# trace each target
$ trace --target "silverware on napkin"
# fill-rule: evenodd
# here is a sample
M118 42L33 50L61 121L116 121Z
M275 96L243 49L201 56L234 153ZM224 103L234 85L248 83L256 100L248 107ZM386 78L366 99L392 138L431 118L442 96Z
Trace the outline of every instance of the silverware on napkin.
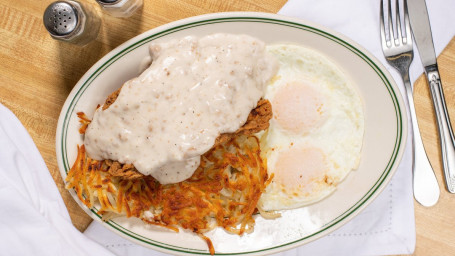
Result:
M421 61L424 67L426 76L430 89L438 124L443 166L444 173L447 189L451 193L455 193L455 148L454 137L446 105L438 68L433 42L427 9L425 0L405 0L409 5L409 16L415 41L420 55Z
M412 143L412 154L413 186L415 199L421 204L428 207L434 205L438 200L440 193L438 183L425 151L419 130L414 104L412 87L410 82L409 73L409 68L413 58L413 45L406 2L404 5L404 30L407 35L403 35L401 27L399 4L397 0L396 4L395 23L394 27L392 21L391 0L388 1L388 33L386 34L384 18L383 1L381 0L380 13L380 28L381 42L384 55L389 64L398 70L402 77L405 88L407 99L405 101L409 109L409 117L412 123L411 130L413 134Z

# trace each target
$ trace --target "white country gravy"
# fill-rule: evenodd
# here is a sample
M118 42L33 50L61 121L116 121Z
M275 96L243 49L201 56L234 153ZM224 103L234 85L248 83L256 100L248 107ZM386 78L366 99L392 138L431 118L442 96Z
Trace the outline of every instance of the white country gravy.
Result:
M145 175L151 175L163 184L180 182L190 177L199 165L201 155L213 146L216 138L222 133L232 133L241 127L246 121L249 114L263 95L266 84L277 71L277 61L266 53L264 43L250 36L226 34L215 34L199 38L191 36L165 43L151 45L152 64L140 76L129 81L124 84L118 97L110 107L104 110L100 107L95 113L85 135L84 143L89 156L95 159L110 159L125 163L132 163L138 171Z

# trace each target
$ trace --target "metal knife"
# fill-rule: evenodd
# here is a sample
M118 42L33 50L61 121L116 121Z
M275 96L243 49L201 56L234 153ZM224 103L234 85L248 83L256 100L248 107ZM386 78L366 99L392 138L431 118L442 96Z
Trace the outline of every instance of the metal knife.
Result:
M430 89L437 119L442 156L443 167L447 190L451 193L455 193L455 148L454 137L447 109L444 96L443 90L436 59L429 19L425 0L405 0L407 4L411 26L415 41L420 55L421 61L424 67L426 76Z

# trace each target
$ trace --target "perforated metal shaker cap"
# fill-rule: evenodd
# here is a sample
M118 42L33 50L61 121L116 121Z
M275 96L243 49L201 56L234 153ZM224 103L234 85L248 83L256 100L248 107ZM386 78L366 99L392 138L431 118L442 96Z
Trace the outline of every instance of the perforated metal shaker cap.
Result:
M120 1L118 0L96 0L102 4L114 4Z
M58 36L64 36L68 35L77 29L79 19L78 15L78 11L71 3L62 1L58 1L49 5L45 11L43 17L44 25L51 35Z

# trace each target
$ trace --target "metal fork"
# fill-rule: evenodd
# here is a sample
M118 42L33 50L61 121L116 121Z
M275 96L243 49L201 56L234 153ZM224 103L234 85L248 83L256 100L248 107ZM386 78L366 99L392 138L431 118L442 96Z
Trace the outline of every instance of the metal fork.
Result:
M413 58L413 46L406 0L404 4L404 18L405 36L403 36L401 26L399 6L398 0L396 2L396 13L395 32L392 22L391 0L388 0L388 32L386 37L384 18L383 0L381 0L380 11L380 33L383 52L385 57L389 64L395 68L400 74L403 80L406 93L405 101L409 109L408 117L412 123L411 129L413 134L412 143L412 154L413 160L412 164L414 197L421 204L428 207L434 205L438 200L440 193L438 183L433 170L430 164L423 145L417 121L413 98L413 93L409 75L409 68Z

